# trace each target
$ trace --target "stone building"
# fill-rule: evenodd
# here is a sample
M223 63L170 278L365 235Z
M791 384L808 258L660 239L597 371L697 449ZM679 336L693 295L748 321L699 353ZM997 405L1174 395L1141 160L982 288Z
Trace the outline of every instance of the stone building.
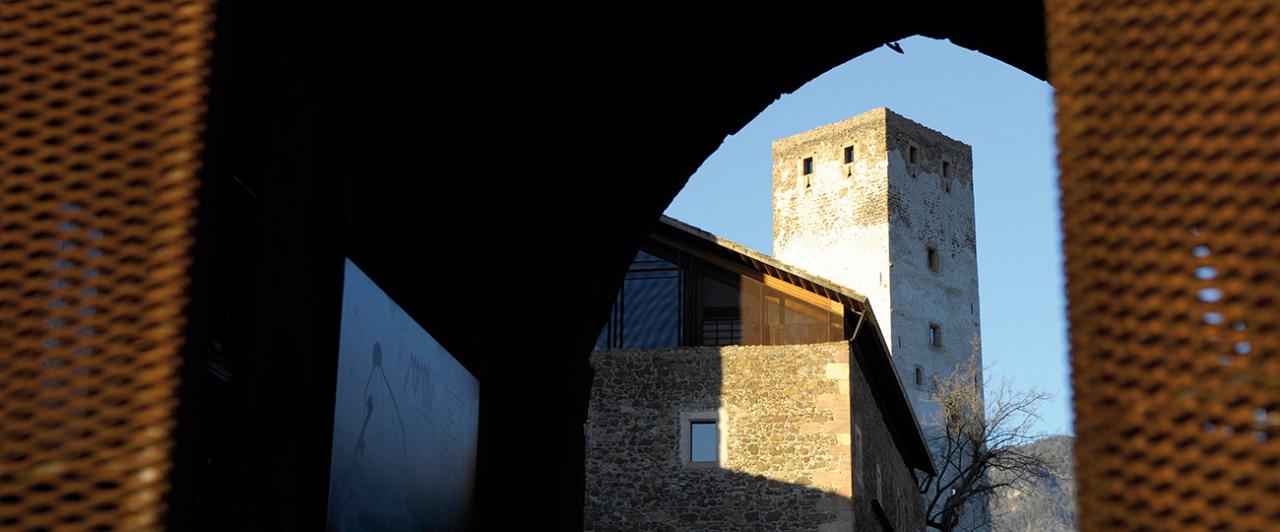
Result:
M924 509L915 486L919 474L934 474L924 435L937 410L928 397L932 380L947 376L973 353L981 359L971 147L882 108L773 143L774 258L664 217L633 262L590 362L595 372L587 431L585 523L587 529L923 529ZM876 320L871 302L886 313L886 319Z
M629 271L591 360L594 376L586 434L585 530L922 530L925 510L915 487L918 476L934 474L928 450L867 298L834 283L666 217L654 229Z
M929 381L949 375L976 350L980 361L978 284L971 147L881 107L848 119L773 142L773 256L866 295L884 314L879 324L921 423L927 424L936 409L929 400Z
M973 354L981 367L979 304L972 155L971 147L882 107L848 119L773 142L773 255L864 294L887 314L879 323L920 422L927 434L936 422L937 408L930 398L930 382L950 375ZM988 507L981 499L967 509L966 524ZM981 393L982 381L980 373L974 384Z

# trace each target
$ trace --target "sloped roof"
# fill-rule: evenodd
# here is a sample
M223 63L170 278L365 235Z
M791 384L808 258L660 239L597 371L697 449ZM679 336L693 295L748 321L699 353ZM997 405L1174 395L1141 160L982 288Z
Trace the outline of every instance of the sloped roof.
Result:
M870 302L867 297L837 283L686 223L664 215L655 227L655 234L673 237L729 260L738 262L757 271L783 280L812 292L840 302L860 317L850 339L858 348L853 350L894 440L908 465L930 474L936 474L929 449L887 345L882 336Z
M745 263L760 271L780 278L818 294L844 302L859 312L871 308L868 299L863 295L832 281L754 250L744 245L718 236L686 223L664 215L660 222L738 254Z

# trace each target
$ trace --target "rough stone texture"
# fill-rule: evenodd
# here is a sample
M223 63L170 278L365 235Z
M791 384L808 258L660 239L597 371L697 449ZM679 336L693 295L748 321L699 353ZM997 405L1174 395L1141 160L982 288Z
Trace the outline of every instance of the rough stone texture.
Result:
M957 364L966 359L979 332L979 315L971 148L883 108L774 142L774 256L864 294L879 312L879 322L919 418L925 423L935 410L929 402L928 381L949 375ZM926 249L932 244L941 256L939 272L929 270ZM929 346L929 324L941 325L942 346ZM814 157L814 171L807 181L799 169L805 157ZM858 153L854 164L843 164L844 147L852 145ZM926 386L915 386L915 366L923 368ZM942 177L943 160L954 165L953 178ZM910 146L918 148L918 163L911 164L906 161Z
M849 119L773 142L774 256L866 295L878 313L880 326L921 425L927 428L935 420L937 409L930 399L930 382L950 376L975 348L980 334L974 208L972 152L969 146L881 107ZM927 248L932 245L939 253L939 271L929 269ZM941 346L930 345L930 324L940 325ZM844 164L844 147L854 146L858 158L851 164ZM802 175L802 160L813 157L813 174ZM951 177L943 176L943 161L953 166ZM923 384L916 385L916 368L922 370ZM918 151L915 164L909 161L911 147Z
M871 497L884 497L881 503L903 531L917 529L924 518L920 500L913 493L912 478L887 430L856 364L851 368L847 342L804 345L594 351L591 361L595 372L587 429L585 528L591 530L852 530L857 522L872 523ZM720 464L709 467L681 460L680 414L718 410L722 442Z
M903 463L901 455L886 427L882 412L876 403L863 372L855 360L850 396L852 405L854 461L854 522L863 525L856 530L876 530L871 504L872 499L878 500L893 522L894 530L912 532L923 529L925 519L923 501L916 488L916 477Z

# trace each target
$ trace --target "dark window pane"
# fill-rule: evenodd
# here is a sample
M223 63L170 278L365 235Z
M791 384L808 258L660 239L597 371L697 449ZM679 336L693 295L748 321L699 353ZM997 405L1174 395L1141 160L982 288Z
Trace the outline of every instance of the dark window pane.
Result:
M622 348L636 348L675 347L679 345L679 283L675 278L661 279L626 279L624 286L622 333Z
M634 259L615 302L609 321L597 340L596 348L642 348L675 347L680 345L682 273L677 265L641 250Z
M701 328L702 335L701 344L713 346L741 344L742 332L741 310L739 306L741 297L737 288L704 275L700 280L700 301L702 321Z

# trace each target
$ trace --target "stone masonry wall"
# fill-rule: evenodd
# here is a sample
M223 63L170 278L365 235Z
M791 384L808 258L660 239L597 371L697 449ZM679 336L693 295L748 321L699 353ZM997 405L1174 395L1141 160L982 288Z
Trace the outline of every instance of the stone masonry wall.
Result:
M859 377L862 373L855 360L850 395L852 402L855 510L854 521L862 526L856 530L876 530L871 501L878 500L893 524L893 530L913 532L924 530L924 503L916 487L916 479L903 464L901 455L885 426L882 414L876 403L866 379Z
M920 421L928 422L936 410L930 402L928 385L933 379L947 377L970 353L972 339L980 335L974 210L972 148L882 107L846 120L774 141L774 253L777 258L868 296ZM937 272L928 268L927 247L937 249L941 261ZM929 345L930 323L940 326L942 346ZM805 157L814 159L814 172L808 177L800 171ZM844 147L853 146L857 157L853 164L844 164ZM916 366L922 370L924 384L915 385ZM952 165L952 176L943 176L943 161ZM910 148L916 147L917 163L908 163Z
M886 120L889 146L888 163L891 269L891 320L894 325L894 358L926 434L935 433L940 409L931 401L929 382L947 377L969 357L980 334L980 322L974 197L971 148L922 125L890 112ZM964 529L983 531L978 513L987 511L984 496L969 506L961 524ZM929 270L926 250L928 245L935 246L941 257L938 271ZM941 346L929 344L929 328L932 323L941 326ZM925 374L925 384L917 386L912 382L917 365ZM952 179L943 175L942 162L949 161L955 168ZM917 146L918 163L909 163L909 148Z
M980 325L972 147L883 108L774 142L774 254L779 259L868 296L918 419L927 434L939 411L929 395L932 381L950 376L973 350L973 342L980 337ZM860 158L852 164L843 163L844 147L852 145ZM802 175L802 160L813 156L814 170L811 176ZM941 345L930 345L931 325L939 326ZM938 270L929 267L928 248L938 251ZM917 160L910 161L913 147ZM952 170L944 171L944 161Z
M892 352L919 418L928 426L938 411L930 400L929 384L933 379L946 378L971 354L973 340L979 336L979 304L974 197L971 148L938 132L890 112L887 116L890 230L891 289L890 318L894 327ZM939 271L930 271L926 247L931 245L939 251ZM929 324L941 326L941 346L931 346L929 342ZM922 367L926 383L920 387L913 383L915 366ZM945 159L955 167L954 178L942 176L942 163ZM917 146L919 161L914 165L907 162L909 147Z
M854 530L855 520L873 519L870 506L877 484L883 496L913 493L910 474L894 446L856 366L851 370L847 342L808 345L596 351L591 358L595 373L587 428L586 490L584 520L586 530ZM718 464L691 463L681 454L681 414L717 411L722 450ZM900 508L903 530L917 530L923 518L919 497L905 497L904 501L882 502L896 516ZM860 480L854 477L855 467L864 475Z
M886 109L876 109L849 119L773 142L773 254L778 259L834 281L867 296L876 310L888 312L890 295L890 268L888 196L888 161L885 122ZM813 158L813 174L807 177L802 174L803 159ZM850 164L843 163L845 147L854 147L855 161ZM885 314L880 320L885 338L889 338L891 324Z

